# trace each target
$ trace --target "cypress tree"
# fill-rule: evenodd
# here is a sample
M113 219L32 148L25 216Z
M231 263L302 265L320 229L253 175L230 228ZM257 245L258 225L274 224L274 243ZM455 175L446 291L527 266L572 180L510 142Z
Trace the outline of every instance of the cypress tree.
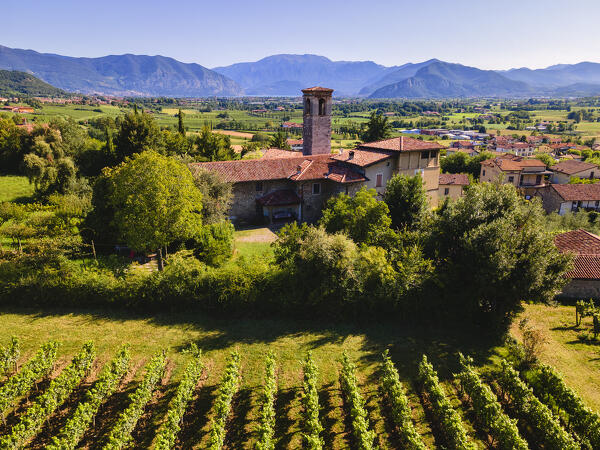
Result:
M183 120L183 114L181 109L179 109L178 116L178 131L181 135L185 136L185 130Z

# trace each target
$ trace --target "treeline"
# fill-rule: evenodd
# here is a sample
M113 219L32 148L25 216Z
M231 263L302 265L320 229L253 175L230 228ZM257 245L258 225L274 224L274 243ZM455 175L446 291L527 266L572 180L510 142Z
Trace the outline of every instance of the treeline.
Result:
M18 305L125 308L145 311L203 311L226 316L263 315L368 319L393 317L400 321L479 326L487 332L504 332L523 301L547 301L554 297L565 283L564 272L569 269L570 257L559 253L548 235L540 226L544 214L539 202L525 202L511 185L476 184L460 199L430 212L420 177L397 177L390 181L384 201L377 201L375 191L362 190L354 197L343 195L329 199L319 226L293 224L284 228L273 246L274 258L258 257L250 261L240 258L233 264L224 264L231 254L231 248L213 246L213 260L195 257L197 250L186 250L170 255L163 271L148 273L114 270L99 266L82 270L79 264L57 251L6 258L0 265L0 303ZM135 212L120 214L120 230L135 245L150 242L149 249L163 244L143 236L144 231L151 228L152 236L158 236L175 227L160 222L159 216L132 220L141 216ZM183 235L170 234L167 242L183 241ZM132 204L124 204L123 211L134 208ZM219 243L216 234L211 242Z

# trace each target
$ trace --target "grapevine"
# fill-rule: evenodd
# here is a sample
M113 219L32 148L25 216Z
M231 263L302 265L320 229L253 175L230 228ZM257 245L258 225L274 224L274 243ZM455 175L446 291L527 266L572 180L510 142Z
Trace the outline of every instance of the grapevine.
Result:
M527 421L529 425L533 428L536 434L544 444L544 448L557 450L564 449L577 449L580 447L573 439L561 426L558 420L551 412L547 406L540 402L531 389L521 380L517 371L504 359L502 362L502 370L498 377L498 381L504 393L508 395L514 408L515 408L517 415Z
M405 390L400 381L398 373L389 355L388 349L383 353L383 364L382 387L383 393L387 401L391 408L391 416L393 421L399 432L402 443L406 449L417 450L426 449L426 447L413 425L411 411L406 395Z
M304 430L303 435L305 448L312 450L319 450L323 448L324 444L323 440L320 436L323 430L319 417L319 401L317 385L318 370L312 359L312 355L309 353L304 363L304 374L302 404L303 408L302 414L303 418L303 426Z
M38 397L22 416L19 422L12 428L10 433L0 438L0 448L5 449L21 448L40 431L45 420L58 408L63 404L71 393L81 381L90 368L95 356L94 344L90 342L85 344L81 352L74 357L70 365L65 368L58 377L52 381L45 392Z
M177 435L181 428L180 425L186 410L187 406L193 395L194 391L202 372L204 366L201 359L201 351L192 343L190 352L194 358L189 364L186 369L182 380L179 384L174 398L169 407L166 420L159 432L156 440L155 449L169 449L174 448Z
M120 381L127 371L129 366L130 359L130 355L127 347L123 347L105 369L98 379L94 386L86 394L84 400L80 403L72 416L58 434L46 448L50 450L67 449L75 449L87 429L97 413L100 406L105 399L114 393Z
M234 350L231 354L223 376L221 380L215 404L215 415L212 421L210 433L209 449L214 450L220 450L223 446L225 435L225 427L227 419L231 411L231 404L234 394L238 391L239 380L240 356L238 352Z
M353 434L357 442L357 447L361 450L367 450L377 448L374 442L376 435L369 427L368 413L364 406L364 401L358 389L355 371L355 366L350 360L345 351L342 358L342 370L340 376L340 380L343 393L351 415L352 427Z
M450 448L457 449L471 449L475 447L468 442L467 434L465 430L459 414L452 406L439 382L438 376L433 367L428 361L425 354L419 366L419 378L429 399L433 413L436 418Z
M146 367L146 372L140 386L129 396L129 405L125 411L121 414L109 434L108 440L106 444L103 448L107 450L113 450L127 447L131 444L132 438L131 434L144 410L145 406L149 402L156 387L163 376L166 364L166 356L163 351L152 358Z
M470 361L460 355L462 370L457 376L461 383L461 387L469 397L478 421L483 427L496 441L496 448L506 450L517 449L524 450L528 449L527 442L520 436L516 424L516 420L511 420L507 415L502 412L501 406L496 397L490 388L481 382L480 378L470 364Z
M17 362L19 358L20 354L20 342L18 338L12 335L10 344L8 346L0 348L0 375L6 375L17 369Z

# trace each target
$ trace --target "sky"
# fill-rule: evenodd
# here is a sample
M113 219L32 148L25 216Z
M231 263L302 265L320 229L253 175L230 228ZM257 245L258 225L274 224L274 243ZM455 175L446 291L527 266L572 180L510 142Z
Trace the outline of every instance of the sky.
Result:
M284 53L323 55L333 60L370 60L388 66L421 61L434 58L485 69L506 69L516 67L540 68L559 63L600 62L600 35L598 23L600 0L478 0L398 0L394 1L366 0L279 1L271 0L181 0L175 1L103 0L94 2L83 0L29 0L25 1L4 1L1 8L0 45L62 55L94 57L127 53L168 56L184 62L194 62L210 68L245 61L255 61L269 55Z

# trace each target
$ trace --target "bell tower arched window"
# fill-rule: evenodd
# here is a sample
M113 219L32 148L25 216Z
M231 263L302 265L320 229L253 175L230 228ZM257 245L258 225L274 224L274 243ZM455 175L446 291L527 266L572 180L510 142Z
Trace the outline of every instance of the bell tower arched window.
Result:
M322 116L326 114L325 109L326 109L325 106L326 104L325 99L321 99L323 98L319 99L319 115L321 115Z
M306 115L310 115L311 113L311 104L310 99L307 98L305 101L305 105L304 112Z

